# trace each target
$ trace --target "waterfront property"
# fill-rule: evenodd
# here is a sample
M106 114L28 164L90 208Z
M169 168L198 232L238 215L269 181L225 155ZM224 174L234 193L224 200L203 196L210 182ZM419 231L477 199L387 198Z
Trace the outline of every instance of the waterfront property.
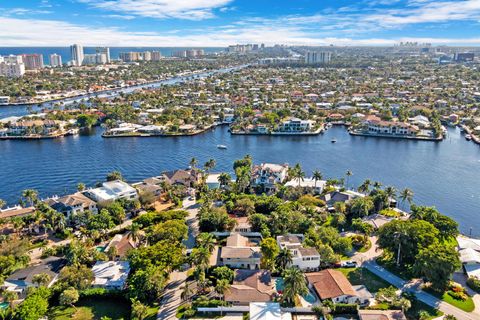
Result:
M278 164L264 163L254 166L252 172L252 185L255 187L259 187L263 189L266 193L272 192L276 189L276 185L285 182L283 181L287 178L288 166L287 164L280 165Z
M132 187L124 181L116 180L102 183L102 187L87 190L83 193L98 203L101 202L106 202L113 201L121 199L133 200L138 198L138 194L135 188Z
M78 191L77 193L71 195L67 195L62 197L54 197L46 200L45 202L53 209L64 214L64 215L68 217L75 214L82 213L88 210L95 215L98 211L96 203Z

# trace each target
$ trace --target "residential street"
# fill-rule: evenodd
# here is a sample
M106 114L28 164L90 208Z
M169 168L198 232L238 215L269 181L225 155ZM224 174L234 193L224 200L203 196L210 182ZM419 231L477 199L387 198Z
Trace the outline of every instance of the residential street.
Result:
M181 297L182 287L184 284L187 277L187 271L175 271L170 275L170 279L160 303L161 305L156 319L176 319L175 315L177 309L182 303ZM197 215L199 206L196 204L195 200L191 200L185 199L183 203L183 208L189 212L187 219L187 224L189 229L188 238L184 243L188 249L194 248L195 240L198 233L198 222Z
M475 310L470 313L466 312L440 300L432 295L425 292L420 289L422 282L417 280L408 282L400 278L379 265L375 260L381 253L376 244L377 238L372 236L369 240L373 243L371 249L364 253L357 253L351 258L354 260L361 266L366 268L375 274L393 285L403 291L413 293L421 301L433 307L437 308L446 315L454 315L457 319L468 320L476 320L480 319L480 311L477 305ZM478 293L474 298L475 303L478 301Z

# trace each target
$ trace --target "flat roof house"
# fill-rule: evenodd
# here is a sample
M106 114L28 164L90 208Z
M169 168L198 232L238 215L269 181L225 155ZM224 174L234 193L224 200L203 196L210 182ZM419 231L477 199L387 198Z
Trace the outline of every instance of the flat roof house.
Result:
M104 182L101 187L89 190L84 193L97 202L104 202L113 201L121 199L134 200L138 198L137 190L125 182L120 180L116 180L114 181Z
M94 275L94 280L91 286L100 288L121 290L125 288L127 279L130 271L130 266L128 261L97 261L93 267L92 266L92 271Z

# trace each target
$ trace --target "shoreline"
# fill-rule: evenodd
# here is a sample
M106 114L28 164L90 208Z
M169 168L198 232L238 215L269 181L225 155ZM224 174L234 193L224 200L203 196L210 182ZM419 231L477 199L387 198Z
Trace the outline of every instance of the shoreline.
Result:
M148 133L133 132L128 134L110 135L103 133L101 134L102 138L121 138L138 137L142 138L157 137L172 137L193 136L198 135L204 133L208 131L216 128L216 125L212 125L204 129L191 132L187 133L169 134L161 133L157 134L153 133L152 134Z
M410 140L419 141L424 141L439 142L444 140L444 138L443 137L437 138L417 137L407 136L400 136L388 135L376 134L364 133L352 131L348 131L349 134L353 136L371 137L376 138L398 139Z
M477 144L480 145L480 137L476 136L478 135L473 134L471 129L464 125L459 126L468 134L471 136L471 141L472 141Z
M70 102L70 100L76 100L82 98L89 99L103 94L114 93L112 94L119 93L123 90L126 90L138 87L139 89L146 87L150 85L160 84L177 79L181 81L188 80L189 77L202 76L200 75L227 71L234 70L238 68L242 68L248 65L238 65L234 66L229 66L224 68L216 69L208 71L201 71L193 72L187 75L175 75L164 79L158 80L152 80L141 83L130 85L111 88L82 94L55 99L50 99L41 101L33 102L19 102L4 104L0 104L0 108L5 107L32 106L36 106L40 107L44 104L49 104L57 102Z
M243 135L264 136L315 136L320 134L324 132L325 128L322 127L315 131L311 132L279 132L259 133L255 132L235 131L230 131L231 136L232 135Z

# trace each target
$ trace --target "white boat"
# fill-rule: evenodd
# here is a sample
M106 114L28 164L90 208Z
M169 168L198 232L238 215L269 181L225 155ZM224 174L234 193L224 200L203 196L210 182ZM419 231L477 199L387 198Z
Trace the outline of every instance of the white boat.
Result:
M334 137L331 141L331 143L336 143L337 141Z
M472 137L470 134L466 134L468 135L465 135L465 139L469 141L473 138Z
M223 145L217 145L217 148L220 149L227 149L227 146Z

